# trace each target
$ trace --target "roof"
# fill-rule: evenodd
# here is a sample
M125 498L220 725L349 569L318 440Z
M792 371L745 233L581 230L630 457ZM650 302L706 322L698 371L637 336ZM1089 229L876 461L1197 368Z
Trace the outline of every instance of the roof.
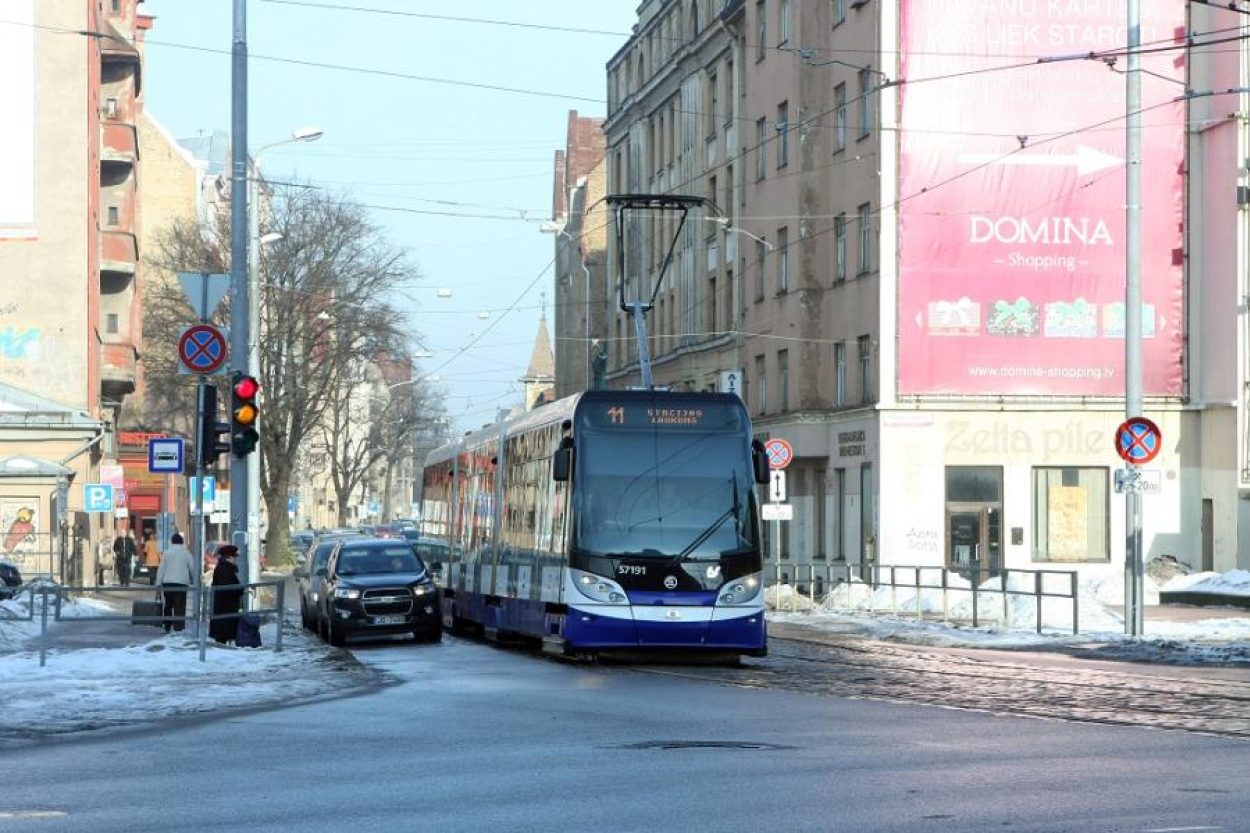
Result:
M206 172L213 175L223 174L227 170L230 153L230 133L220 130L216 130L196 137L179 139L178 143L198 160L206 163Z
M87 412L75 409L63 404L15 386L0 382L0 425L19 425L33 422L48 423L55 423L99 429L103 425L97 420L92 419Z
M540 318L538 331L529 366L523 381L554 380L555 374L554 357L548 332L546 319L544 314Z
M0 459L0 478L68 477L73 474L73 470L61 464L42 458L20 456Z

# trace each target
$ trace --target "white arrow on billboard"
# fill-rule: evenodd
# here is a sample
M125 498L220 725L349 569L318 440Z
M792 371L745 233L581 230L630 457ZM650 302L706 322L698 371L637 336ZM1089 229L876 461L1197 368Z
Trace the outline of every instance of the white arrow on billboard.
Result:
M1075 166L1080 176L1123 165L1125 160L1120 157L1078 144L1075 155L1045 154L1028 154L1019 152L1008 154L960 154L958 161L973 164L991 164L1025 166Z

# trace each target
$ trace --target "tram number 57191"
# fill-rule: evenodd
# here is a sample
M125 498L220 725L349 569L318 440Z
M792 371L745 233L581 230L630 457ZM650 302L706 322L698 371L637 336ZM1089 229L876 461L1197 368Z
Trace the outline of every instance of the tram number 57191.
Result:
M617 567L617 574L623 576L641 576L646 575L647 569L646 565L637 565L619 564Z

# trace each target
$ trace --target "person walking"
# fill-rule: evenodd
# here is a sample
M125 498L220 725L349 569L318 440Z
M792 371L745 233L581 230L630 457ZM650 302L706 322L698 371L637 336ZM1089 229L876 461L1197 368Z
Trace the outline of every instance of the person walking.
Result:
M132 566L137 555L137 547L134 537L133 530L127 530L125 534L119 534L115 539L112 545L112 549L115 557L115 568L118 584L124 587L129 586L131 577Z
M171 546L165 550L156 573L155 583L159 588L163 601L164 628L166 632L183 630L185 626L187 588L194 584L195 570L191 553L184 544L184 539L180 533L175 533L170 538Z
M155 534L149 534L144 543L144 548L143 563L147 572L149 584L156 585L156 574L161 560L161 556L156 536Z
M226 644L234 641L237 632L242 596L242 589L239 585L238 559L239 553L237 546L227 544L220 547L217 552L218 559L212 575L212 618L209 627L210 636L218 643Z

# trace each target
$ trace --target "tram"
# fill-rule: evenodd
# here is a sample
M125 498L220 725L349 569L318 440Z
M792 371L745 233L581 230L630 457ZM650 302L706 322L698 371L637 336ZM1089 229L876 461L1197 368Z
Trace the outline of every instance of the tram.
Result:
M424 466L421 535L448 559L434 568L440 577L444 626L479 628L488 638L527 637L541 641L544 651L560 654L636 654L653 650L760 656L767 652L763 599L762 562L755 484L768 482L768 466L761 443L752 440L749 416L737 395L646 390L590 390L485 428L431 452Z

